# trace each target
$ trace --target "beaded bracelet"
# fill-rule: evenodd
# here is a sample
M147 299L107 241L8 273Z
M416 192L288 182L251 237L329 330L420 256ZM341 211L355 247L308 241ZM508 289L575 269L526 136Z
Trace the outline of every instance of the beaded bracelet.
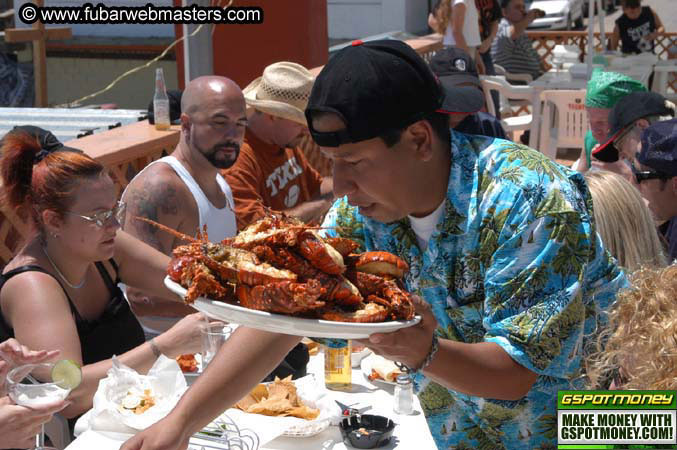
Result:
M414 372L422 372L425 368L431 364L434 357L439 349L439 341L437 335L433 332L431 347L421 367L417 368Z
M439 348L439 341L437 335L433 332L431 347L424 360L422 364L419 368L413 369L401 363L397 362L395 363L397 367L404 372L412 375L418 373L422 372L425 368L431 364L433 359Z

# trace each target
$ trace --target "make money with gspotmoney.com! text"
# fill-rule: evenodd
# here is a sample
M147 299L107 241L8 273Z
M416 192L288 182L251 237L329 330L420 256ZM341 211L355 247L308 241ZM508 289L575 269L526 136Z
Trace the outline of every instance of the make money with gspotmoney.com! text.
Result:
M201 6L195 5L180 7L156 6L149 3L142 6L107 6L101 2L96 5L86 3L79 7L61 6L50 6L39 7L31 3L25 3L19 10L19 17L24 23L31 24L39 20L45 24L171 24L180 23L191 24L214 23L237 24L259 24L263 22L264 16L263 9L259 7L231 7L223 8L212 6Z

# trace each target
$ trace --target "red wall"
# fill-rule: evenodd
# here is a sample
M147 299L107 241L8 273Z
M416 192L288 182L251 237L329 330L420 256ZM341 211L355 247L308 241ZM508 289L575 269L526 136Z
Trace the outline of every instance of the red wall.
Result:
M213 35L214 65L214 74L231 78L243 88L251 81L260 75L266 66L277 61L293 61L310 68L325 64L328 57L327 13L327 2L322 0L295 0L291 1L269 0L235 0L232 6L260 6L264 12L264 22L259 25L217 25ZM184 88L183 49L180 43L176 48L178 77L180 87ZM175 26L177 37L181 36L182 26ZM176 6L181 5L181 0L174 0Z

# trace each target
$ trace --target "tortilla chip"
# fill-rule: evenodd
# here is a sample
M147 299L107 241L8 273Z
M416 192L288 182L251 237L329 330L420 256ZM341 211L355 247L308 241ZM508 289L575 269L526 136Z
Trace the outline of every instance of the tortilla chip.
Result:
M235 404L235 407L246 412L248 408L266 398L269 396L266 386L262 384L259 384L253 388L251 392Z
M269 396L268 390L265 384L258 384L250 393L257 403Z
M319 410L310 408L302 403L297 394L297 390L292 380L291 376L281 380L276 377L274 381L268 385L260 384L255 387L249 394L236 403L235 407L249 413L283 417L286 416L292 416L310 420L315 419L319 414Z
M269 398L285 398L289 399L291 403L295 405L296 401L297 401L296 388L292 382L286 382L277 380L267 386L268 390Z
M245 411L247 411L249 407L257 403L258 403L256 399L249 393L249 394L235 404L235 408Z
M286 412L292 408L292 406L288 399L281 398L270 398L262 401L248 408L247 412L272 416L286 415Z
M308 420L312 420L316 419L319 415L320 411L317 409L311 408L306 405L301 405L296 407L291 408L288 412L290 416L296 417Z

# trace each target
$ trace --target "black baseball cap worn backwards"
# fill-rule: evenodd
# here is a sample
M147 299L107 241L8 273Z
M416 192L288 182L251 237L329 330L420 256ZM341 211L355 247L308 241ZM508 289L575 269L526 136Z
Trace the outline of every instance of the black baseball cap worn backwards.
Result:
M610 132L606 142L600 145L592 151L592 156L601 161L606 162L616 162L619 158L619 150L615 147L614 142L626 129L636 121L645 117L658 115L663 116L675 116L675 105L668 101L660 94L653 92L633 92L621 98L609 113L609 120Z
M316 78L305 112L312 138L319 146L332 147L374 138L389 130L403 128L440 108L444 94L438 81L422 58L408 44L395 40L377 40L366 42L356 41L333 56ZM318 113L333 113L341 118L346 128L333 132L321 132L314 129L312 119Z

